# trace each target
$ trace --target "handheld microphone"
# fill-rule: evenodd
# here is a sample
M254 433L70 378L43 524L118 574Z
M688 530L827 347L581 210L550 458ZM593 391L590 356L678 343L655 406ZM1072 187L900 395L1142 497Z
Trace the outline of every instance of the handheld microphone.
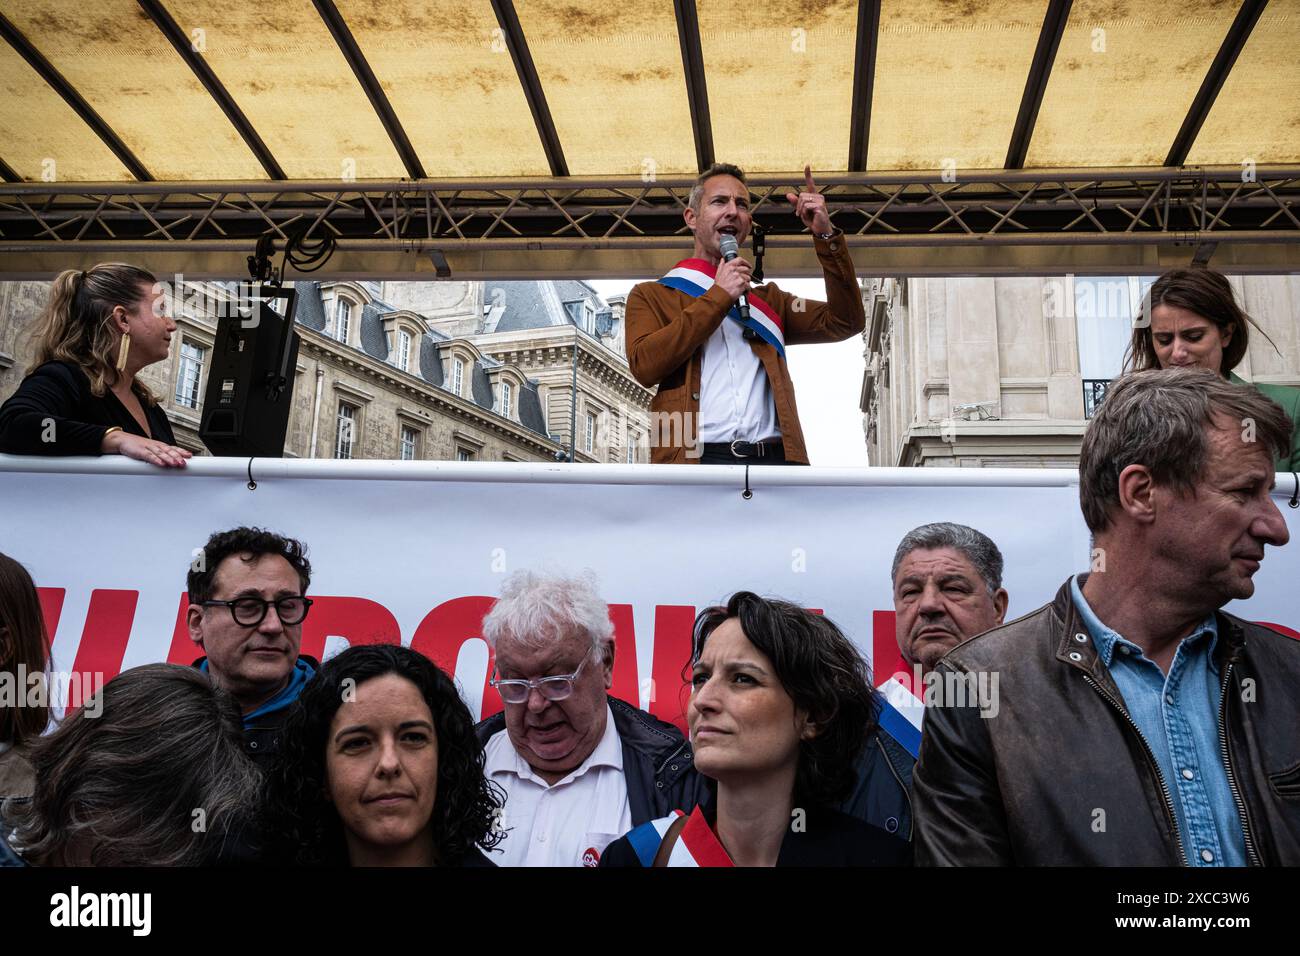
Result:
M722 234L720 242L720 251L724 261L730 261L738 257L738 243L734 236L727 234ZM747 295L743 292L737 301L737 307L742 319L748 321L750 317Z

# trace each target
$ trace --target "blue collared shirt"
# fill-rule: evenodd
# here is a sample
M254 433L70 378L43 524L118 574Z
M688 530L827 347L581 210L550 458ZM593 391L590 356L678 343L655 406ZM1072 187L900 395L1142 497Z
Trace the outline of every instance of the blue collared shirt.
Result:
M1073 599L1103 663L1107 666L1130 715L1146 739L1168 787L1189 866L1245 866L1247 862L1243 829L1220 749L1218 718L1221 702L1221 681L1214 655L1218 637L1216 617L1211 613L1178 647L1167 675L1137 646L1101 622L1085 600L1076 576L1071 583Z

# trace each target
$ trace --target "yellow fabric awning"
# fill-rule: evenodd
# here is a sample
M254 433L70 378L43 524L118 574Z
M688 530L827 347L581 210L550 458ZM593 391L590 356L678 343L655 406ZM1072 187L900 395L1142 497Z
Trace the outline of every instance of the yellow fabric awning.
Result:
M427 178L510 178L564 174L588 177L692 173L703 157L738 163L751 172L850 171L854 131L866 142L865 170L1002 169L1052 3L1041 0L954 3L949 0L882 0L877 24L858 2L752 3L739 0L653 1L622 7L599 0L351 0L254 3L237 0L95 0L0 0L0 16L64 82L52 84L9 37L0 49L0 162L22 181L107 182L139 179L68 97L79 97L151 178L162 181L209 182L274 178L213 92L166 36L150 6L172 20L289 180L410 178L402 136ZM1028 168L1162 165L1243 5L1225 0L1075 0L1037 93L1042 102L1026 141ZM1300 39L1299 0L1272 0L1254 23L1184 159L1195 164L1282 164L1300 161L1300 72L1293 66ZM321 6L334 10L392 112L396 135L334 34ZM687 67L692 49L701 57L702 91L692 95ZM517 38L504 28L503 8L518 26ZM871 74L863 76L864 50L875 57ZM684 35L683 8L696 29Z

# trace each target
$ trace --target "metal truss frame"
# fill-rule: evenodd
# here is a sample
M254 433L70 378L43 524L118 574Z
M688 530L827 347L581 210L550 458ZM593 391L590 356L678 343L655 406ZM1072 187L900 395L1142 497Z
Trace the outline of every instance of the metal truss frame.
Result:
M453 277L656 274L668 256L659 251L690 247L682 213L693 178L554 178L506 181L460 180L179 183L0 183L0 276L39 275L113 254L120 258L150 254L186 257L204 275L241 275L256 238L269 232L280 249L293 234L308 242L329 236L339 250L324 270L332 276L371 274L432 278L431 256L447 261ZM1150 249L1178 249L1160 259L1206 262L1216 254L1236 271L1300 271L1300 167L1221 168L1158 167L852 174L827 177L821 185L836 225L850 236L854 249L908 250L905 256L885 255L881 274L944 274L943 268L902 268L945 249L954 274L1060 271L1048 249L1104 247L1098 271L1121 271L1152 263ZM767 230L769 250L801 250L791 267L771 274L818 274L808 238L784 197L800 175L751 177L752 217Z

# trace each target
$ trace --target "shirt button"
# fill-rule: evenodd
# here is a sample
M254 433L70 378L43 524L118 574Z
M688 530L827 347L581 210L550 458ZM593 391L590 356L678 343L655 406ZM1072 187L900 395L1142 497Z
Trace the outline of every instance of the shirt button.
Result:
M1172 706L1175 702L1174 698L1172 694L1167 694L1165 698L1166 703Z
M698 391L692 393L692 399L698 401L700 398L700 394Z
M1087 637L1082 633L1076 633L1074 636L1075 641L1079 643L1086 643Z
M1194 777L1194 772L1190 769L1182 769L1182 776L1186 779L1191 781Z
M543 830L538 836L539 842L546 842L547 836L546 832Z
M1206 849L1201 851L1200 855L1203 861L1207 863L1210 863L1214 861L1214 855L1211 850Z
M1120 652L1125 655L1131 655L1132 651L1131 648L1126 645L1120 645L1119 648Z

